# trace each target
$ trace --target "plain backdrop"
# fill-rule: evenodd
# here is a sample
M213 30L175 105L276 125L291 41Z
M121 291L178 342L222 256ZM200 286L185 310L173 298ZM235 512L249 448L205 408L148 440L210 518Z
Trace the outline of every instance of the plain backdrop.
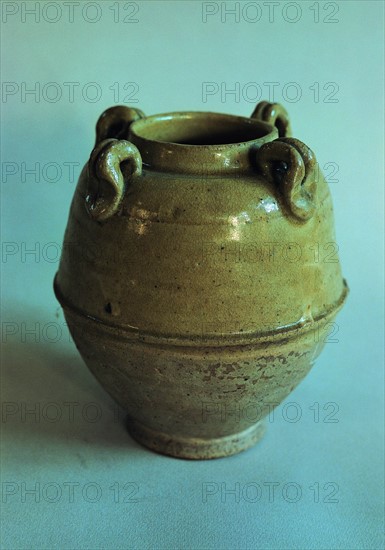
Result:
M1 208L2 224L2 509L1 547L5 549L129 549L383 549L383 109L383 1L295 2L105 1L93 2L2 2L1 116L2 158ZM282 102L290 113L294 135L312 147L329 181L334 203L337 240L343 271L351 290L346 306L337 318L338 335L327 345L312 372L277 410L261 443L241 455L213 461L189 462L156 455L135 443L126 433L121 412L87 370L70 338L52 289L69 207L78 176L93 147L95 122L102 111L113 104L129 104L150 114L181 110L206 110L249 116L260 99Z

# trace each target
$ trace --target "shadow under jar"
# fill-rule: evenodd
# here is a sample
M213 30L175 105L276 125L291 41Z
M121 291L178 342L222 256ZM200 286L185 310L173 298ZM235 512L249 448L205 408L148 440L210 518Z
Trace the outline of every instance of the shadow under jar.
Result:
M292 136L288 116L281 105L261 102L250 118L215 113L179 112L146 117L141 111L119 105L104 112L98 121L96 146L81 174L71 207L60 264L54 286L74 340L87 366L113 398L128 412L127 428L135 439L157 452L181 458L202 459L221 457L239 452L258 442L264 431L263 418L293 390L310 369L321 350L334 319L347 296L347 286L342 276L335 242L332 204L328 187L311 149Z

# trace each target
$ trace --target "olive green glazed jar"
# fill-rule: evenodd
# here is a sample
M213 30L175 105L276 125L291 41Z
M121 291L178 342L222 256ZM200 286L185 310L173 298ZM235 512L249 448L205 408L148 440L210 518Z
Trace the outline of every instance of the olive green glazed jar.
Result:
M220 457L239 452L255 444L264 432L264 417L290 393L307 374L321 350L347 294L347 285L342 277L335 240L331 196L312 150L291 135L288 114L281 105L261 102L250 118L207 112L177 112L145 117L141 111L123 106L111 107L98 120L96 145L81 174L71 206L60 265L54 286L76 345L89 369L117 402L127 411L127 426L133 438L157 452L181 458L202 459Z

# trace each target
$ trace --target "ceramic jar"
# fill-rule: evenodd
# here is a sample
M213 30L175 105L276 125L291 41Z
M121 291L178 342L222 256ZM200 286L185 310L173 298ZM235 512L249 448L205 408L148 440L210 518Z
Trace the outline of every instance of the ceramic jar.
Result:
M263 434L263 418L291 392L309 371L333 327L333 321L347 296L347 287L341 273L334 233L332 204L328 187L312 151L302 142L291 137L288 115L281 105L261 102L250 118L225 114L198 112L177 112L145 117L141 111L123 106L113 107L102 114L97 124L96 146L81 174L71 206L60 265L55 281L55 291L81 356L101 384L128 413L127 427L134 438L157 452L184 458L203 459L231 455L252 446Z

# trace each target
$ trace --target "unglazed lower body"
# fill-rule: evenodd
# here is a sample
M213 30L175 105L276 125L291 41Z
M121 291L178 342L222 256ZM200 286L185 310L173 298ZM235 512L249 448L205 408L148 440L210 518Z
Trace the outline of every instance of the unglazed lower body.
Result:
M57 290L73 338L86 364L105 389L128 412L127 428L134 439L157 452L181 458L194 459L210 459L235 454L254 445L264 434L264 419L272 409L281 403L307 374L323 347L326 333L325 326L330 325L339 307L321 319L298 328L262 336L232 340L193 338L182 340L139 333L97 321L66 305Z

